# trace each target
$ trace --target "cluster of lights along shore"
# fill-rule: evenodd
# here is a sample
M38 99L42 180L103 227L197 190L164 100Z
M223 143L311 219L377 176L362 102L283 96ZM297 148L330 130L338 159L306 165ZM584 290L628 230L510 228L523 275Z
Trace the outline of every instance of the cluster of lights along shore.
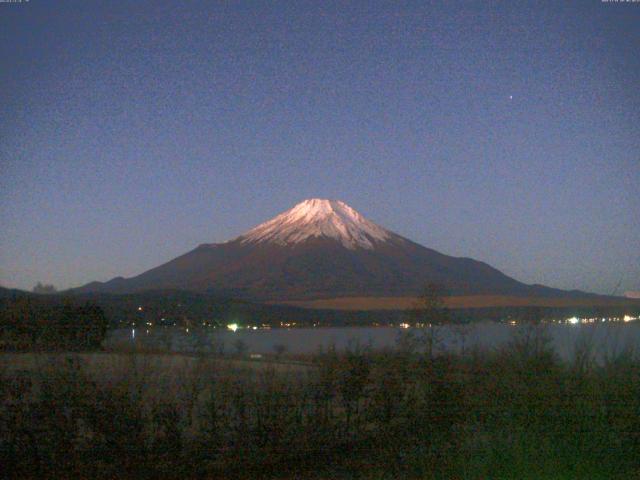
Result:
M316 328L330 325L323 325L319 322L308 323L288 322L278 322L271 324L262 323L258 324L242 324L237 322L227 323L226 324L213 321L203 321L196 327L205 328L218 328L233 332L240 330L268 330L274 328ZM563 318L542 319L540 323L548 324L571 325L609 323L625 323L640 320L640 316L625 315L619 316L595 317L597 316L585 317L574 316ZM141 324L132 321L130 325L134 330L138 326L146 329L146 333L149 333L151 327L178 327L177 322L165 317L161 317L155 322L147 320ZM432 325L418 322L409 324L405 322L395 323L391 322L383 324L375 322L367 326L376 327L395 327L404 329L413 328L422 328L429 327ZM509 318L501 322L510 325L526 324L530 322ZM194 326L181 326L187 335ZM144 312L144 307L140 306L136 308L138 312ZM135 338L135 332L131 333Z

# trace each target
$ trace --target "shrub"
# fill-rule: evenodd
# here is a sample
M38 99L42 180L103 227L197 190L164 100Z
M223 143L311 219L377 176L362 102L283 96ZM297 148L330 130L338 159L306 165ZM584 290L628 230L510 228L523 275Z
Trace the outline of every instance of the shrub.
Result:
M275 369L239 369L201 357L179 371L151 361L177 358L127 354L125 363L114 360L113 369L93 367L86 356L71 356L28 371L0 370L0 461L8 478L296 478L388 478L634 478L640 467L640 358L629 350L587 369L562 363L544 341L528 338L499 351L471 352L467 355L428 355L410 350L377 352L357 348L344 352L331 351L316 356L304 375L284 374Z

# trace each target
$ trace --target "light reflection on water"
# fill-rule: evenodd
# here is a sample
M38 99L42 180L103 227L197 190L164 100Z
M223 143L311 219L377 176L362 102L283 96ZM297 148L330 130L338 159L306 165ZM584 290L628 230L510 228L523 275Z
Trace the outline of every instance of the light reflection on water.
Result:
M138 329L135 333L130 329L111 330L105 343L106 347L135 346L185 352L236 352L239 343L245 346L245 353L273 354L279 346L283 346L286 352L296 354L313 353L333 347L339 350L358 347L367 347L378 349L396 347L399 338L408 334L420 335L424 329L404 329L389 327L337 327L258 330L240 329L235 332L225 329L191 329L190 333L186 333L184 328L172 327L162 327L149 330ZM640 349L640 321L626 323L612 323L589 325L544 325L540 327L549 337L557 353L564 359L572 357L577 345L588 343L592 344L596 355L600 357L617 353L629 348ZM497 348L509 341L517 333L522 333L526 327L521 325L515 326L488 322L473 325L464 337L453 327L440 328L441 347L455 351L477 347L486 349Z

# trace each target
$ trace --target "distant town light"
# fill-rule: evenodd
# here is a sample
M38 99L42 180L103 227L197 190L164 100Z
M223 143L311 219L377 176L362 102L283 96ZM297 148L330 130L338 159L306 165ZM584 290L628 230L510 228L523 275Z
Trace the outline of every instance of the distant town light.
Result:
M569 318L568 317L567 322L573 325L580 323L578 318L574 316L574 317Z
M405 329L407 329L411 326L407 323L400 323L399 327Z
M636 320L636 318L629 315L625 315L623 319L624 322L629 322L635 320Z
M238 324L234 323L227 325L227 328L232 331L235 332L239 329Z
M138 308L138 311L142 311L143 309L142 305L141 307L140 305Z

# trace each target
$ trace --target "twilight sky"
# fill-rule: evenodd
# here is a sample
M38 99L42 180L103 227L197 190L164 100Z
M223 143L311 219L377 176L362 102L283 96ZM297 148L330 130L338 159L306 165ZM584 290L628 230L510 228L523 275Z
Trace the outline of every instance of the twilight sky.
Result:
M382 226L443 253L481 259L523 282L609 293L640 289L640 3L604 3L599 0L536 2L358 2L58 1L32 0L0 4L0 285L30 289L38 280L64 288L92 281L134 275L205 243L226 241L308 197L340 199Z

